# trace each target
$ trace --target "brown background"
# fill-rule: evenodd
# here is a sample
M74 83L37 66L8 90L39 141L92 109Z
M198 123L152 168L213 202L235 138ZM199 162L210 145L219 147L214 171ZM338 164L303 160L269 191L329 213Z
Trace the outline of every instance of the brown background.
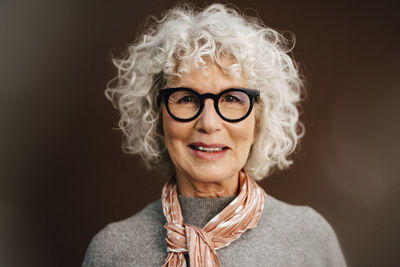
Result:
M148 14L156 14L172 5L173 1L55 1L51 0L25 1L4 1L0 2L1 55L0 70L1 75L0 106L0 266L79 266L92 236L108 223L128 217L159 197L162 178L145 170L137 157L123 155L120 149L120 133L111 129L117 125L117 114L105 98L103 92L106 82L116 74L110 60L110 51L123 48L133 40ZM297 45L294 52L308 80L308 98L304 103L304 113L302 118L308 128L301 152L295 155L295 165L288 170L276 173L261 183L267 192L286 202L311 206L325 216L337 232L345 255L350 266L395 266L399 261L399 178L400 170L398 158L400 129L399 122L400 78L399 33L398 9L394 1L363 1L357 2L333 1L232 1L241 8L254 8L268 26L296 33ZM247 10L248 15L255 14L255 10Z

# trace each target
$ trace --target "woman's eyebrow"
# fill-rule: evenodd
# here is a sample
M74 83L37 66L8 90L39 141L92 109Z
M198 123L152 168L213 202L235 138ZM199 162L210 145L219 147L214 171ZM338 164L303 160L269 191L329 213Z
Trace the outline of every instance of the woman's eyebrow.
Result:
M248 87L236 85L231 85L233 86L222 87L218 89L217 88L217 92L210 92L214 94L219 94L221 92L230 89L237 89L248 88ZM168 88L185 88L193 90L199 93L199 94L210 93L209 91L205 90L202 92L200 92L204 90L199 90L198 88L189 86L181 85L177 86L171 86Z

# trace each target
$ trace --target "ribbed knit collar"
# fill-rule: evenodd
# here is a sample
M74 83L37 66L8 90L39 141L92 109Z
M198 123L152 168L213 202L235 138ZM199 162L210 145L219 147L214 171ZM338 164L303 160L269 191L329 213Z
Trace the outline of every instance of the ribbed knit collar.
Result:
M182 212L183 219L185 224L189 224L194 225L201 228L216 215L222 211L236 196L225 197L217 198L199 198L187 197L179 194L178 197Z

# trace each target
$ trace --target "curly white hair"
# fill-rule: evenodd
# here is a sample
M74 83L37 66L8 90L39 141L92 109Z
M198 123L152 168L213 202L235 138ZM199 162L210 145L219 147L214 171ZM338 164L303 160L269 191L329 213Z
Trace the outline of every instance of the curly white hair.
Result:
M170 176L174 170L163 140L162 119L156 99L158 92L174 79L181 77L194 67L204 68L210 60L231 75L245 75L248 87L261 90L260 100L256 107L256 137L245 166L246 171L255 179L259 180L271 173L275 166L282 169L293 163L289 156L295 149L304 132L303 124L299 120L298 106L303 90L303 84L296 64L289 55L294 45L294 36L289 40L275 30L266 26L257 18L244 16L233 5L213 4L201 10L185 5L168 10L160 20L152 18L153 22L133 44L129 46L126 55L113 61L118 70L118 75L110 81L105 92L107 97L120 112L119 128L122 130L124 138L122 147L124 152L132 154L139 153L149 169L158 170L164 175ZM226 57L232 64L226 65Z

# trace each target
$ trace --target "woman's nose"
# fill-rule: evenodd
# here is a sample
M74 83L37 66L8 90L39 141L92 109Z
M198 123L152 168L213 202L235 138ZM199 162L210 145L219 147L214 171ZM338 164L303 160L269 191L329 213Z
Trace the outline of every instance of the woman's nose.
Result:
M220 129L221 127L221 119L219 115L217 113L214 107L214 103L212 99L205 99L204 103L204 107L196 122L196 129L202 132L209 133L211 133Z

